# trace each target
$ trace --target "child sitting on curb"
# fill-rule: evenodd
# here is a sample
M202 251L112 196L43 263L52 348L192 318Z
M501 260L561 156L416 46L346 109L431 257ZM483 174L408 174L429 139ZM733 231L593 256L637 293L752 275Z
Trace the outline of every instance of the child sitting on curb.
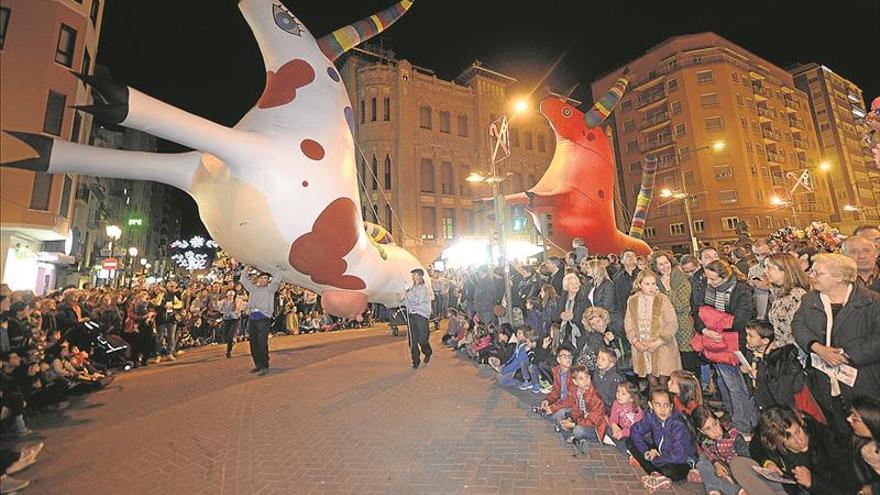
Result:
M573 357L573 353L572 349L566 346L561 346L556 353L557 366L553 367L552 372L553 381L551 390L536 410L549 419L557 423L570 412L570 409L564 405L569 393L574 390L574 385L571 374L571 368Z
M617 368L617 354L612 350L603 346L598 349L596 364L596 368L592 375L593 386L603 401L606 411L610 411L617 394L617 389L619 384L625 381L624 377L620 374Z
M571 409L570 414L558 423L557 429L566 441L574 445L576 455L580 453L585 453L590 443L599 443L604 438L607 422L604 404L592 384L592 380L585 366L576 365L571 368L571 374L576 388L565 400L565 406Z
M646 412L643 420L631 426L628 447L633 457L647 474L641 478L643 486L651 491L671 486L671 482L685 479L690 471L691 464L696 457L694 441L686 419L674 408L671 395L666 389L653 389L650 394L650 410Z

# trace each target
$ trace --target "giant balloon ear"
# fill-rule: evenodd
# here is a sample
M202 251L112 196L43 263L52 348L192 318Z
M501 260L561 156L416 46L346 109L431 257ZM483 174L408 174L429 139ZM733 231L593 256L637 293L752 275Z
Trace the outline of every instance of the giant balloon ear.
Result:
M584 115L584 120L588 128L595 128L603 122L613 110L626 90L629 82L627 76L629 69L625 68L622 75L609 90L606 94L599 99Z
M339 29L317 40L319 48L329 60L334 61L346 51L371 38L382 32L404 15L412 5L413 0L402 0L387 9L355 23Z

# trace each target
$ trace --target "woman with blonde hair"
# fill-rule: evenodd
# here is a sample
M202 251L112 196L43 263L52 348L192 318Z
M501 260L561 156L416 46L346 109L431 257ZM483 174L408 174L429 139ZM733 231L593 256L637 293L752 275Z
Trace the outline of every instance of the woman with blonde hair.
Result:
M774 339L768 350L779 348L794 343L791 327L792 321L796 312L800 307L802 299L810 289L809 279L797 259L786 253L776 253L769 256L765 261L765 275L771 286L771 292L774 296L767 316L774 329Z
M638 274L633 284L634 292L628 299L624 323L627 338L632 346L633 371L640 377L647 377L649 385L652 389L665 388L671 373L682 368L680 355L675 335L678 327L675 309L667 296L659 292L657 285L658 276L650 270L644 270Z

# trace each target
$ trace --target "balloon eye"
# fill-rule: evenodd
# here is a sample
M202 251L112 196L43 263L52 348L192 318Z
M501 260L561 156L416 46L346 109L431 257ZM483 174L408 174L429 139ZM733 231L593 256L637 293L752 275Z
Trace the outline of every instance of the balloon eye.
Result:
M572 113L571 109L567 107L565 108L563 108L562 113L563 116L567 118L571 117Z
M299 23L295 17L287 8L280 4L273 4L273 15L276 25L282 30L290 34L301 36L302 30Z

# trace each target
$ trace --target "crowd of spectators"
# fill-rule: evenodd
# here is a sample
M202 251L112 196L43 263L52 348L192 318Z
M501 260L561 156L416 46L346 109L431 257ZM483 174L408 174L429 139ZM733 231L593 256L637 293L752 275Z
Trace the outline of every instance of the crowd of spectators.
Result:
M436 315L442 310L449 320L443 342L462 356L496 372L499 385L544 395L534 412L547 419L578 455L604 444L616 447L645 473L640 482L650 492L684 480L703 484L708 494L742 495L747 493L880 494L880 228L862 225L834 252L804 240L780 247L759 239L749 246L705 247L694 256L656 250L646 258L626 250L618 256L591 256L573 249L565 258L550 258L539 266L511 266L513 305L502 307L503 271L489 267L432 273Z

